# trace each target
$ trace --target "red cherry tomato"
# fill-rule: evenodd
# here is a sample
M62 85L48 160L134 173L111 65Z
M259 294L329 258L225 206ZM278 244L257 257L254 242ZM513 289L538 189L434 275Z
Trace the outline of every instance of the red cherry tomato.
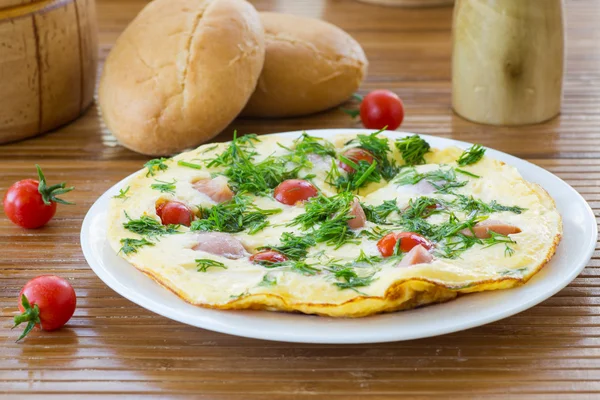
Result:
M15 326L24 322L28 323L24 331L19 340L26 336L35 326L46 331L52 331L60 328L66 324L73 315L76 307L76 295L71 285L64 279L57 276L45 275L33 279L26 284L21 291L19 297L19 310L23 313L14 317Z
M190 226L194 216L191 210L185 205L179 202L175 201L169 201L160 204L156 206L156 213L161 219L162 225L170 225L168 224Z
M257 263L261 262L278 263L287 261L289 259L285 255L273 250L267 250L256 253L249 258L251 262L257 262Z
M48 187L44 176L39 166L35 165L38 171L39 181L31 179L22 180L13 184L8 190L3 201L4 211L8 218L14 223L24 228L31 229L38 228L43 226L50 221L55 214L58 203L65 204L73 204L56 197L57 196L73 190L73 188L66 188L64 183Z
M399 247L401 252L409 252L414 247L420 244L428 250L432 248L432 243L420 235L412 232L393 232L386 235L378 241L377 246L383 257L389 257L393 255L398 240L401 240Z
M318 196L318 191L310 182L299 179L291 179L282 182L274 189L274 196L276 200L283 204L289 205L293 205L299 202L305 201L312 197Z
M404 117L404 108L402 100L394 93L388 90L375 90L366 95L363 99L360 105L360 116L363 124L366 128L373 129L384 129L386 126L388 130L395 130L402 124Z
M369 164L373 163L374 158L372 154L368 151L361 148L352 148L344 152L343 156L353 162L358 164L360 160L361 161L365 161L369 163ZM343 169L349 173L354 173L354 168L340 161L339 165Z

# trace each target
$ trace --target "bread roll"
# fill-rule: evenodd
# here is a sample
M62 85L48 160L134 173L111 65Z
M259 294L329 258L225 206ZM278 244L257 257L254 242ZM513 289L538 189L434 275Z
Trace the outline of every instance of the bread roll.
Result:
M257 11L245 0L155 0L145 7L119 38L107 59L99 89L99 101L106 125L124 146L138 152L150 155L167 155L195 146L215 136L227 126L242 110L254 89L264 61L264 33Z
M284 14L264 12L260 14L265 29L266 51L264 67L256 89L242 115L264 117L280 117L304 115L321 111L335 106L345 101L355 92L366 74L368 62L360 45L348 34L336 26L320 20Z

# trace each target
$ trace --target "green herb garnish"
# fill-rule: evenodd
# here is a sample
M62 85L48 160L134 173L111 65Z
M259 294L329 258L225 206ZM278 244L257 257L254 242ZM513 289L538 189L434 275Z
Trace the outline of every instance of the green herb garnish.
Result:
M486 203L479 199L476 199L472 196L457 194L457 199L452 204L465 213L469 213L475 211L481 214L488 214L505 211L512 212L519 215L527 209L517 206L506 206L498 203L494 200L489 203Z
M207 272L209 268L218 268L227 269L227 268L224 263L209 259L196 259L195 262L197 267L197 271L200 272Z
M332 162L332 166L327 175L327 183L337 188L339 192L345 191L349 192L353 192L370 182L380 182L381 178L381 175L377 169L377 162L375 159L371 165L367 161L361 160L357 163L356 163L346 157L340 156L340 160L352 168L355 171L346 175L341 174L334 160Z
M414 167L409 167L401 170L396 179L394 180L400 185L415 185L422 180L425 180L435 188L437 193L452 194L452 190L467 185L468 181L458 181L454 168L442 169L421 173L417 172Z
M474 164L481 160L485 153L486 149L479 144L475 144L463 152L457 161L457 164L462 167L469 165Z
M395 142L395 146L399 151L406 165L412 166L416 165L425 164L426 162L424 155L430 151L430 144L427 142L418 135L413 135L400 139Z
M234 133L234 139L225 151L207 164L208 167L221 166L228 166L224 173L229 180L229 185L233 188L235 192L243 192L263 196L269 195L276 186L283 181L289 179L296 178L301 166L289 168L287 160L281 157L276 157L270 156L259 162L254 160L256 153L253 149L253 142L258 141L255 135L248 135L238 138Z
M169 182L163 181L156 179L154 181L158 183L151 184L151 188L155 190L158 190L162 193L166 193L175 194L176 186L176 181L174 178L172 182Z
M240 232L247 229L249 234L254 234L265 228L269 223L267 219L268 216L280 213L282 209L275 209L263 210L254 205L252 197L241 195L236 195L232 200L216 205L210 208L201 208L199 212L201 218L193 221L190 227L191 231L213 231L231 233Z
M164 162L168 160L165 158L158 158L160 159L155 159L151 160L144 164L144 165L148 170L146 176L146 177L153 176L154 176L156 172L163 171L168 169L168 165Z
M386 130L384 129L368 135L359 134L356 139L350 140L347 144L357 143L359 147L370 152L378 163L378 171L380 176L387 181L391 180L397 173L399 169L394 160L390 159L389 156L391 152L389 145L389 140L385 137L379 137L379 134Z
M182 160L180 160L176 163L180 166L186 167L199 170L202 169L202 166L198 164L193 163L184 161Z
M275 286L277 283L277 279L274 277L273 277L268 273L264 275L262 281L257 285L260 286L268 287L271 286Z
M127 193L129 192L130 188L130 186L128 186L128 187L124 189L120 189L118 195L113 196L113 198L118 199L124 199L128 198Z
M280 245L276 246L263 246L258 248L258 250L268 249L271 250L275 250L281 253L291 260L297 261L306 257L308 253L308 248L314 246L316 243L313 237L309 235L303 236L297 236L288 232L284 232L280 239Z
M145 236L151 237L169 234L173 234L182 233L177 230L178 225L163 225L158 221L146 215L141 216L138 220L131 219L127 213L124 213L129 222L123 223L124 228L134 233Z
M477 244L484 246L484 248L490 247L499 244L505 244L505 256L508 257L514 255L514 249L509 245L517 243L507 236L490 231L490 238L480 239L472 235L465 235L459 231L453 235L448 237L445 242L444 241L440 247L440 255L447 258L455 258L459 257L461 253L467 250ZM474 224L465 228L463 229L470 229Z
M350 212L351 207L354 200L354 195L349 192L343 192L339 194L331 197L327 197L321 194L308 200L305 205L306 212L298 216L289 224L290 226L299 225L301 230L305 231L311 229L310 234L316 243L320 243L324 242L329 245L338 248L345 244L353 242L356 236L352 230L348 227L348 220L352 219Z
M346 214L350 211L351 205L354 199L354 194L347 192L343 192L334 196L328 197L322 194L311 198L304 205L305 211L304 213L294 218L290 224L290 226L299 225L303 231L313 227L317 224L321 223L331 218L332 215L337 214ZM351 218L349 215L347 219Z
M313 154L324 157L336 157L336 152L334 147L331 143L324 139L311 136L303 132L302 136L294 141L293 150L289 149L291 154L285 157L291 161L299 165L302 165L306 167L311 167L313 163L308 160L308 155ZM284 146L280 145L280 146L285 148Z
M361 205L365 213L367 221L369 221L378 224L387 224L387 220L388 216L394 212L400 213L401 211L398 207L396 200L384 200L383 203L377 206L372 206L361 203Z
M457 168L455 168L455 171L464 175L469 176L475 178L481 178L481 176L477 175L465 170Z
M154 246L154 243L151 242L144 238L140 239L125 238L120 240L122 246L119 252L122 252L127 255L132 253L136 253L140 247L147 246Z

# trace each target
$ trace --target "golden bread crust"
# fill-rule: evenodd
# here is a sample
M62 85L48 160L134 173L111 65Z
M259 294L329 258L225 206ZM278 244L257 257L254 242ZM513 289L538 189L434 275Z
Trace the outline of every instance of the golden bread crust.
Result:
M292 15L262 12L260 16L265 28L266 42L265 64L256 89L243 112L243 115L259 117L284 117L310 114L334 107L349 98L358 88L366 74L368 62L364 52L359 44L348 34L336 26L320 20Z
M244 0L156 0L149 4L123 32L107 59L99 88L99 100L106 125L124 146L138 152L150 155L172 154L197 145L215 136L231 122L243 108L254 89L264 61L264 37L262 25L255 9Z

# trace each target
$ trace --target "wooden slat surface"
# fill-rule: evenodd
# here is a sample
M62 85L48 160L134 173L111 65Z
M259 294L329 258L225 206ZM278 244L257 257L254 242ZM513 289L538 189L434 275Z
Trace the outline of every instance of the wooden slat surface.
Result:
M491 399L516 398L600 399L600 246L585 271L568 287L542 304L520 314L489 325L436 338L375 345L314 345L278 343L239 338L194 328L157 316L127 301L105 286L88 268L79 246L79 231L84 214L99 195L123 177L139 168L148 159L119 147L102 124L95 105L79 121L43 137L0 147L0 193L14 181L33 175L33 163L41 163L52 182L65 180L78 188L68 197L78 205L60 208L55 220L43 230L23 231L0 215L0 398L49 398L108 398L121 393L133 398L145 395L154 398L249 399L320 398L345 399L486 397ZM562 116L545 124L518 128L496 128L469 123L452 114L450 107L450 45L451 9L404 10L375 7L351 0L258 0L253 3L261 10L276 10L323 18L346 29L363 45L370 61L369 77L361 89L363 93L376 88L391 88L405 100L407 116L402 129L479 143L528 159L566 180L585 197L598 217L600 208L600 2L596 0L567 0L567 72ZM66 329L52 333L36 332L20 344L13 343L18 333L9 330L19 290L28 279L44 273L58 274L71 280L79 298L78 310ZM277 120L236 120L217 140L230 139L232 131L264 133L302 129L359 126L338 110L309 117ZM101 59L105 58L118 35L146 2L139 0L98 0Z

